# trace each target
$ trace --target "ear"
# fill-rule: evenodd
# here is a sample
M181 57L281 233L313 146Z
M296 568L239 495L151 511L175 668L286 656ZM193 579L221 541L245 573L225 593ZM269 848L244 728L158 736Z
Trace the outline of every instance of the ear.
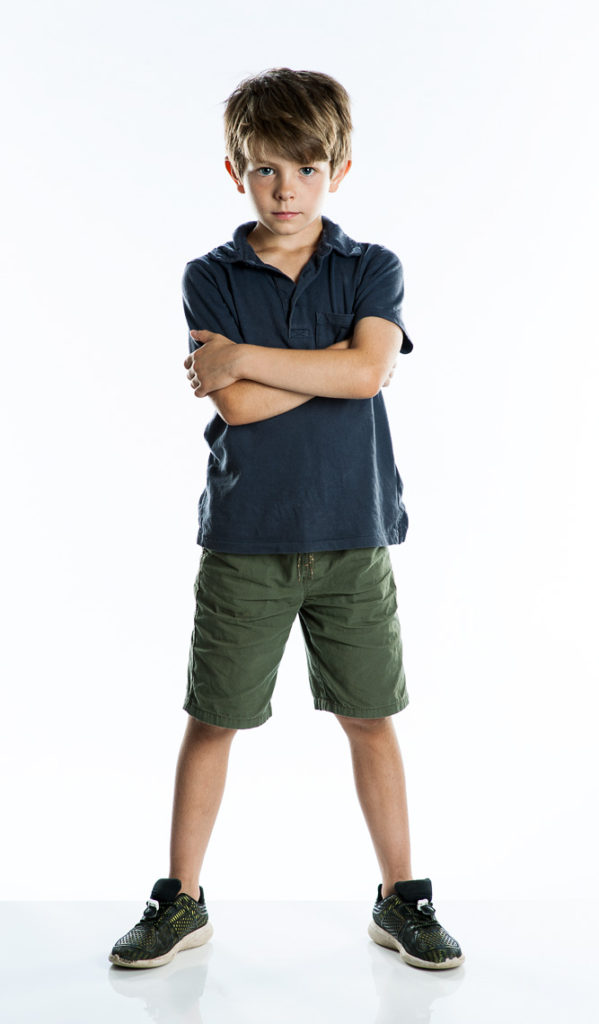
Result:
M229 174L237 186L237 190L241 193L245 193L245 188L236 175L234 171L231 163L227 155L225 155L225 166Z
M352 160L348 160L345 165L341 165L335 172L331 180L331 183L329 188L329 192L336 192L341 182L349 170L352 164Z

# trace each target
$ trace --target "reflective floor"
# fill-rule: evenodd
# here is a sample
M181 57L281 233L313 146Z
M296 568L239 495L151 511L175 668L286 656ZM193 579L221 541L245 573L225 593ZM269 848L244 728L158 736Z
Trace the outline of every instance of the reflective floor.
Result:
M168 966L150 970L128 970L111 966L106 958L114 941L138 920L144 907L134 903L32 902L1 904L3 944L0 987L0 1019L8 1024L108 1024L160 1022L167 1024L392 1024L525 1024L589 1024L598 1019L596 969L598 948L596 922L597 902L520 903L446 902L436 908L442 924L461 942L467 960L460 968L438 973L407 967L393 951L375 945L367 935L370 907L361 902L208 902L215 935L205 947L180 953Z

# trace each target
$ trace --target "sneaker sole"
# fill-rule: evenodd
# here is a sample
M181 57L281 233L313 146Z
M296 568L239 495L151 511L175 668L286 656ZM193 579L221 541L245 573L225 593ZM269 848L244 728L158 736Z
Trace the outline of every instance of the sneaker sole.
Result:
M412 966L435 970L456 968L466 960L463 954L459 957L454 957L439 963L425 960L418 958L407 952L397 939L379 926L372 920L368 927L368 933L371 939L378 944L391 949L398 951L402 959L408 964Z
M169 963L175 956L179 952L186 949L199 947L209 941L213 934L213 923L209 923L185 936L171 948L171 950L161 956L152 959L132 960L127 960L116 954L111 953L108 958L110 962L118 966L140 969L157 967Z

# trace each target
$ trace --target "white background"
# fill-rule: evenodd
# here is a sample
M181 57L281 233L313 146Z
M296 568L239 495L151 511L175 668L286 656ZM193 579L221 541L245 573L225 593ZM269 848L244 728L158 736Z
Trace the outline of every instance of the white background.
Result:
M410 522L406 543L392 549L411 705L394 719L407 770L415 876L429 876L442 899L546 898L567 888L587 896L595 879L597 536L597 282L596 6L528 0L432 2L242 3L23 1L4 18L1 48L3 115L2 393L3 483L3 854L1 899L146 899L155 878L166 874L174 766L186 718L182 709L198 559L196 512L208 458L203 431L214 410L210 399L194 399L182 364L189 348L179 285L185 262L228 240L253 211L224 170L223 102L243 77L276 66L325 71L342 81L354 103L353 167L323 211L357 240L383 243L399 254L405 269L405 322L415 346L384 391ZM380 873L354 790L348 742L333 715L313 710L300 629L296 621L279 673L270 722L234 738L225 795L201 874L208 898L374 899Z

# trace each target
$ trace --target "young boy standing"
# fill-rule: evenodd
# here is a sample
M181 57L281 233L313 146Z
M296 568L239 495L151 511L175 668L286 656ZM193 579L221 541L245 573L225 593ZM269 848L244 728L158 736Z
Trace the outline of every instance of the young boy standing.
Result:
M328 192L335 192L352 164L350 98L339 82L322 73L276 68L243 81L228 99L225 112L226 168L240 193L249 194L257 219L238 226L231 241L188 263L183 278L184 308L190 332L190 354L183 362L195 396L210 396L217 410L203 434L210 448L206 486L199 503L200 564L195 583L196 607L184 708L189 716L176 770L169 877L157 880L140 922L115 944L109 960L124 967L145 968L168 963L179 950L204 944L213 934L198 876L224 791L230 746L237 729L259 727L272 715L270 700L291 626L299 613L315 709L332 712L348 736L357 791L382 874L368 930L373 941L396 950L410 965L441 970L457 966L465 960L458 944L436 920L430 878L412 878L405 778L392 716L408 704L394 576L387 546L404 541L408 524L381 388L389 384L398 355L413 350L401 316L403 277L399 257L381 245L355 242L321 212Z

